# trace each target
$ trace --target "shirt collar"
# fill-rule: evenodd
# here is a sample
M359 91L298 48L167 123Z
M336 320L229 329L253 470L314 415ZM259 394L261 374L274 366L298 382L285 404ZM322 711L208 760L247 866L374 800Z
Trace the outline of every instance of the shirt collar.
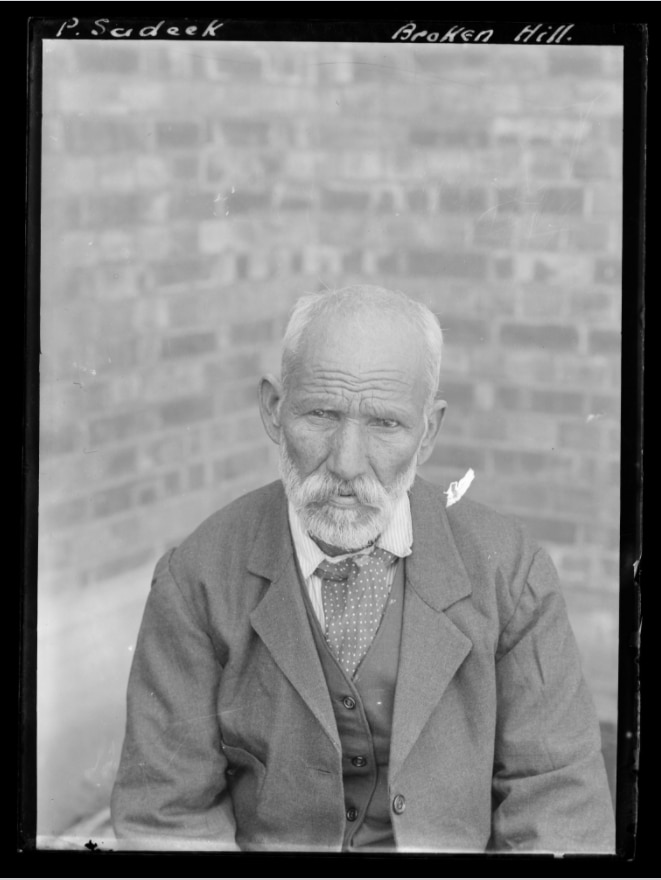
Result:
M376 545L400 557L411 555L413 541L410 502L408 492L404 494L396 503L392 515L386 527L376 541ZM303 578L308 579L323 560L337 561L343 557L328 557L306 532L298 514L290 502L288 508L290 527L295 550Z

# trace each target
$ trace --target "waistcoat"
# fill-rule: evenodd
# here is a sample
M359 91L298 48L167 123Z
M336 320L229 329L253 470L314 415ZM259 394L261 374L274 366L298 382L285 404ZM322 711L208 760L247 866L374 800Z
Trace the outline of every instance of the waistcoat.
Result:
M404 599L404 560L399 560L389 597L380 626L367 653L361 662L352 680L348 678L332 654L307 595L307 590L303 589L312 631L328 687L342 749L342 763L346 821L342 849L353 850L365 848L394 849L395 845L390 814L388 790L388 768L395 688L398 670Z

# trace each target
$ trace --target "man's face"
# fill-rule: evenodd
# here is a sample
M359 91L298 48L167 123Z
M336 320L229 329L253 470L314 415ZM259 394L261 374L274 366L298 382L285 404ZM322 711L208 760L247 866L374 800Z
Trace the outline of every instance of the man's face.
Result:
M303 343L299 360L277 414L280 426L281 469L286 491L311 534L332 547L347 550L358 549L375 540L389 519L395 501L409 489L414 479L419 451L431 429L425 416L426 391L420 339L405 322L371 313L370 317L333 318L322 326L314 322Z

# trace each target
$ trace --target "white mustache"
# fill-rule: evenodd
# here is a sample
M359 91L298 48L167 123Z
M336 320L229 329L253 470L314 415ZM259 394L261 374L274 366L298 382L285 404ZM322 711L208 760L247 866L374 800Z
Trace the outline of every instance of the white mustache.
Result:
M339 495L353 495L359 503L367 506L380 507L387 503L390 493L376 479L365 476L349 481L339 480L329 474L313 474L301 482L299 500L303 504L322 504Z

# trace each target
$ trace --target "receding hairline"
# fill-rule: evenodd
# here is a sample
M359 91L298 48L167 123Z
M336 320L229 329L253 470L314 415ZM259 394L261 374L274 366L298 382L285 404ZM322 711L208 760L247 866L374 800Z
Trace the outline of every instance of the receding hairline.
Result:
M419 334L424 348L423 357L424 379L428 387L428 403L433 400L438 388L443 340L441 327L435 314L423 303L410 297L403 292L370 285L353 285L347 287L302 296L294 305L282 342L282 381L285 389L299 361L309 331L323 319L337 318L355 321L362 315L390 316L399 320L404 319L414 333Z

